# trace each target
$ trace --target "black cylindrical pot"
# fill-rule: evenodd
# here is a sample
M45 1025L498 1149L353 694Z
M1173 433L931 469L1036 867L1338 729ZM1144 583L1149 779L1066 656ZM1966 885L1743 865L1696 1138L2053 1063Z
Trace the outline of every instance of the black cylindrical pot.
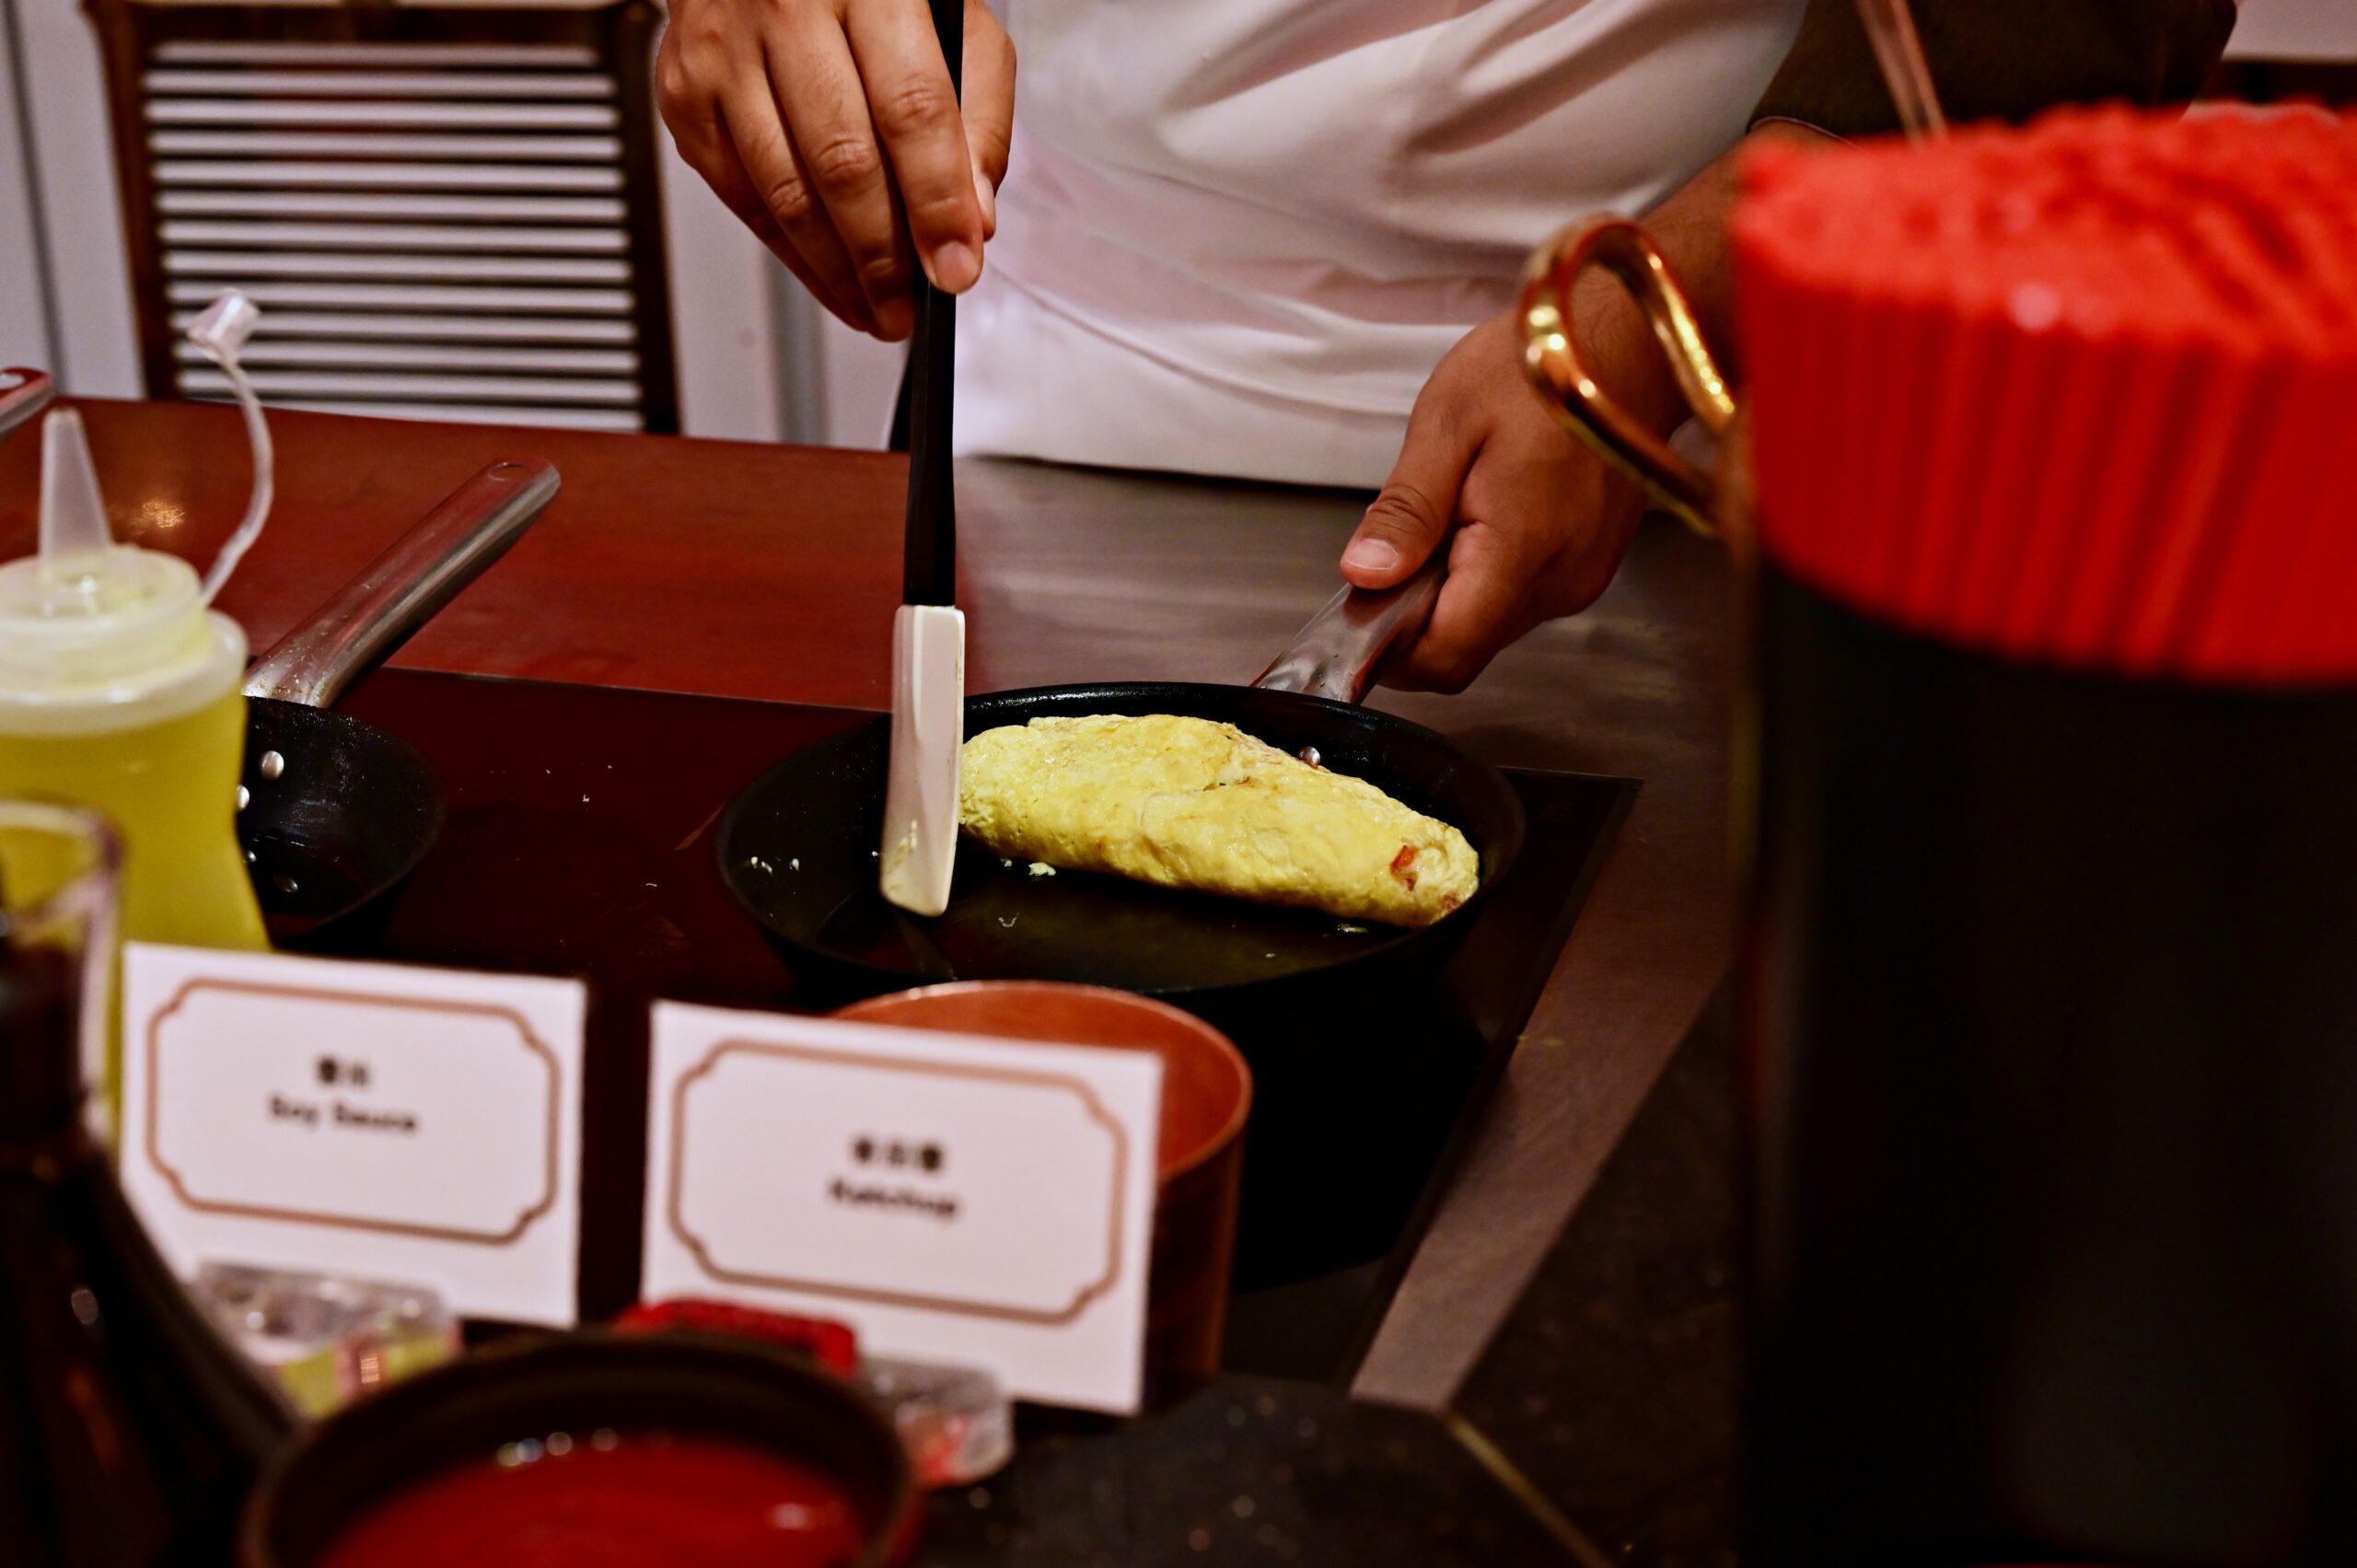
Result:
M1752 1562L1759 1568L2039 1562L2215 1565L2357 1561L2357 691L2279 693L2153 684L2014 664L1890 630L1767 570L1759 591L1757 849L1748 918L1747 1067L1756 1144L1748 1453Z
M890 1424L842 1379L785 1349L681 1330L647 1335L585 1331L517 1340L491 1347L373 1395L310 1429L273 1464L248 1504L240 1542L240 1568L311 1568L344 1530L376 1505L431 1476L522 1439L608 1428L726 1439L796 1461L845 1489L865 1529L865 1548L848 1568L880 1568L900 1562L913 1539L918 1496L907 1458Z

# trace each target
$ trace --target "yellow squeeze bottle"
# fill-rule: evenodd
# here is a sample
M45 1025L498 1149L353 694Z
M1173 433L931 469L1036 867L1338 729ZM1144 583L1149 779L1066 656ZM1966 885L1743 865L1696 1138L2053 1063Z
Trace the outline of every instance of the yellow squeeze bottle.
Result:
M179 557L112 542L77 414L64 409L46 422L40 554L0 565L0 796L37 797L95 807L111 819L124 849L121 929L126 939L244 948L266 947L262 923L236 835L235 818L245 733L244 633L231 619L205 608L197 572Z
M112 821L123 849L119 926L123 939L261 950L268 943L235 829L245 730L244 633L229 618L208 610L196 570L176 556L114 543L77 414L61 409L46 420L39 554L0 564L0 797L33 797L98 808ZM118 1051L110 1040L104 1082L115 1084Z

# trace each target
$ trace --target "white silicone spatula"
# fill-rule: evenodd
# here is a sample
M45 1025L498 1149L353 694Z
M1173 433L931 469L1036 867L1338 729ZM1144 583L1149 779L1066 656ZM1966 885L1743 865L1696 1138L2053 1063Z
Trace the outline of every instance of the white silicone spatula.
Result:
M911 361L911 452L905 530L903 599L894 621L892 729L879 863L881 889L887 900L917 915L939 915L947 906L957 842L959 752L963 740L964 619L955 605L955 509L950 459L955 341L955 296L934 288L919 273ZM934 19L955 86L962 52L962 0L931 0Z

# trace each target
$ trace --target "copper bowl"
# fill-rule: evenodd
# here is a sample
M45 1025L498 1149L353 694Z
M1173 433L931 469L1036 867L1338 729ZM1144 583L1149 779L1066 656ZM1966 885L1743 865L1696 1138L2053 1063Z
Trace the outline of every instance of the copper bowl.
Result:
M1119 990L1051 981L978 981L941 984L874 997L842 1009L836 1016L848 1020L1095 1048L1155 1051L1165 1063L1154 1238L1149 1270L1146 1371L1149 1388L1157 1394L1211 1376L1217 1368L1234 1253L1245 1126L1253 1095L1250 1070L1227 1037L1198 1017L1162 1002Z

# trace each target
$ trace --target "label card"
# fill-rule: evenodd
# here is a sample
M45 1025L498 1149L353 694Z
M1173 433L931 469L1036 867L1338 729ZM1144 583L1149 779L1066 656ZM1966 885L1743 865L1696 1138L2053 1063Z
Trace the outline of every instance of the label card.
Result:
M461 1315L561 1326L575 1320L584 988L577 981L132 944L124 953L122 1184L161 1251L183 1277L211 1260L432 1285Z
M849 1322L876 1355L987 1368L1018 1398L1123 1413L1138 1408L1155 1181L1162 1063L1150 1052L1093 1050L664 1003L654 1010L644 1297L712 1296Z

